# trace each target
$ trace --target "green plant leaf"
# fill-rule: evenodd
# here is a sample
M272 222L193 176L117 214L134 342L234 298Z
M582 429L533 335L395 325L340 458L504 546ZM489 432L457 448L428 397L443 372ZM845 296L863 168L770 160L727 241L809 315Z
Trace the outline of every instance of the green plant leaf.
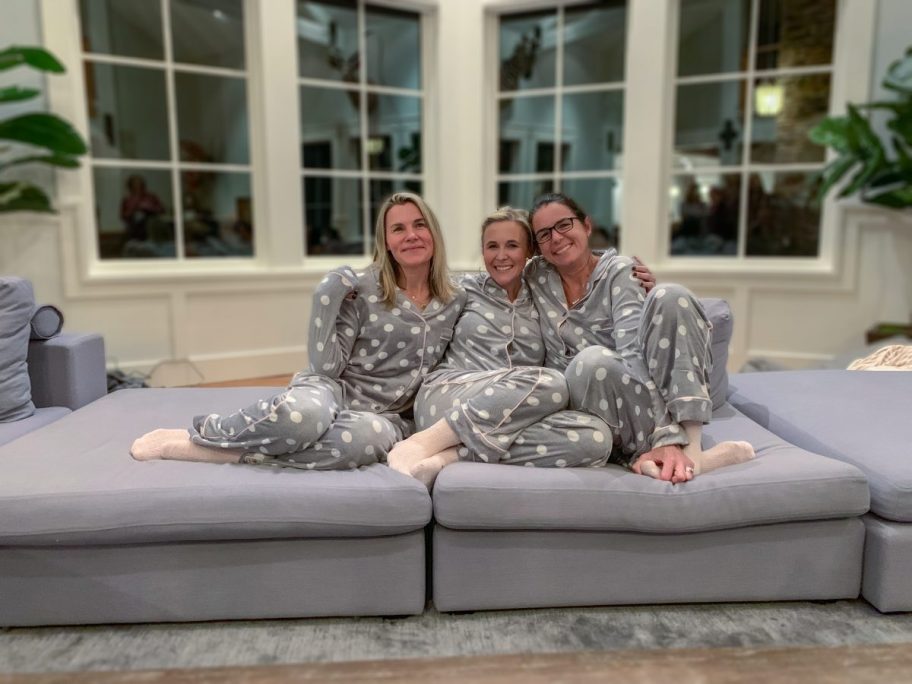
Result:
M857 161L854 157L846 155L839 157L825 167L821 174L821 184L818 190L818 199L821 200L827 195L831 188L837 184L856 163Z
M66 70L53 54L43 48L37 47L12 46L0 51L0 72L20 65L26 65L39 70L56 73L62 73Z
M30 163L40 163L65 168L78 168L80 164L79 160L75 157L66 155L54 154L49 155L34 155L17 158L7 162L0 163L0 172L10 167Z
M38 95L40 91L30 88L25 88L18 86L12 86L5 88L0 88L0 103L4 103L27 100L33 98Z
M912 207L912 187L906 187L872 195L870 195L864 198L866 202L892 208L898 209Z
M28 183L19 182L0 183L0 213L27 211L43 213L56 213L46 193L38 187Z
M0 121L0 139L12 140L18 142L42 147L54 152L66 155L81 155L86 153L87 149L85 144L81 137L71 125L62 119L52 114L42 113L31 113L12 118L5 121Z
M841 153L849 152L850 147L849 141L850 137L849 129L850 125L848 118L844 116L830 116L824 118L810 130L809 136L812 141L820 145L830 147Z

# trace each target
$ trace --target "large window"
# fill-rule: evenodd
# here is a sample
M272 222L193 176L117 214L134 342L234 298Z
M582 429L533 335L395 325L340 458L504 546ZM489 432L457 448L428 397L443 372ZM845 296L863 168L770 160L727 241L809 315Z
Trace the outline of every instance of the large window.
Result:
M671 184L670 254L678 255L798 256L817 257L820 248L820 208L815 200L817 174L824 164L824 149L808 141L808 130L829 111L836 0L680 0L673 161Z
M497 97L499 135L497 184L499 203L527 208L537 194L554 189L574 197L594 219L593 245L617 245L621 197L620 178L622 155L627 6L626 0L607 0L585 4L561 5L545 11L499 15L499 85Z
M422 141L422 116L425 106L422 82L421 15L351 0L302 1L297 2L297 20L302 178L305 224L305 247L307 255L369 254L371 249L372 219L379 203L392 191L404 189L422 193L423 184Z
M150 258L194 259L204 257L249 256L253 253L252 191L247 108L247 80L242 0L79 0L94 193L98 254L101 259Z

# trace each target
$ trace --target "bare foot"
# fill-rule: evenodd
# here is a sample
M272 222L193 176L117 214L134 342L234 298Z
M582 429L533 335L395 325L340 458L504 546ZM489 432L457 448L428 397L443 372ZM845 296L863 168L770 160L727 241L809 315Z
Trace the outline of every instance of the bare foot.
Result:
M755 452L751 444L744 441L725 441L719 443L692 459L694 463L693 476L720 468L745 462L754 458ZM644 475L659 479L661 474L661 469L655 461L645 460L640 463L640 472Z
M200 446L190 441L189 432L185 429L157 429L144 435L135 441L131 448L131 454L135 460L176 460L219 463L239 463L243 451L239 449L224 450Z
M431 490L438 474L446 466L459 460L458 451L458 447L452 447L427 458L422 460L412 467L409 474L419 480L430 490Z

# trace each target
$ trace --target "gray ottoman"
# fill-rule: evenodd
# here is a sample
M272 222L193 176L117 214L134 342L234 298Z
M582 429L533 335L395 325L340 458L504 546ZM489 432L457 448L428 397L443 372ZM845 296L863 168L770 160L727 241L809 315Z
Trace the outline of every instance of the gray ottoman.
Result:
M752 442L759 456L751 462L702 475L686 485L673 485L636 475L614 465L599 469L536 469L516 466L458 463L443 469L434 488L433 600L442 611L577 605L854 598L860 590L864 528L861 518L870 505L866 478L856 467L793 447L727 405L720 407L706 432L705 443L735 438Z
M882 612L912 610L912 498L912 446L904 432L912 415L912 373L897 371L875 372L871 371L817 370L732 375L730 401L752 419L792 443L853 465L865 473L871 490L871 513L863 519L867 529L862 595Z
M155 427L180 427L197 413L232 410L272 393L275 389L143 389L118 391L0 448L0 625L24 625L170 621L346 615L420 614L425 604L425 528L431 517L431 500L423 484L380 465L344 472L313 472L238 465L134 461L127 450L135 437Z

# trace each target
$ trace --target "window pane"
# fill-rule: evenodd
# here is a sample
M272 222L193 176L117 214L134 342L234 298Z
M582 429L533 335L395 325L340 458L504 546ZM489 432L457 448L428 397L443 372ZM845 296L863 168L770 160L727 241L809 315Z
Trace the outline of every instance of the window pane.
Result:
M170 0L171 22L174 62L238 69L245 69L244 42L244 21L242 0Z
M623 92L607 92L603 93L582 93L563 96L562 123L564 132L562 169L570 171L597 170L606 170L615 168L623 137Z
M624 57L626 45L626 25L627 21L626 0L604 0L600 2L566 8L564 18L564 85L573 85L619 81L624 80Z
M303 178L305 219L306 254L311 255L344 255L365 253L363 238L361 211L361 179L308 176Z
M735 165L742 162L742 132L744 93L744 81L730 82L677 86L677 96L675 130L675 164L687 168L702 166Z
M90 124L92 155L98 158L165 160L170 159L165 74L163 70L101 64L86 62L86 85Z
M539 180L529 181L514 181L498 183L498 206L508 205L517 208L529 210L537 196L544 193L552 192L555 186L551 178Z
M417 97L386 95L368 93L369 138L368 143L370 169L420 173L421 167L421 98Z
M553 163L545 168L541 143L545 143L553 149L555 121L553 96L537 96L499 100L501 155L509 154L511 158L501 157L499 167L505 173L533 173L540 169L550 173L553 169ZM515 143L515 147L504 146L507 141Z
M182 192L184 244L187 257L251 256L253 252L252 204L249 173L184 171L181 175Z
M380 206L386 198L394 192L405 191L422 195L423 184L420 180L398 179L373 179L369 181L370 203L370 213L371 229L367 247L368 251L373 251L373 228Z
M181 160L191 162L201 162L247 164L249 160L247 111L246 104L246 84L243 79L221 77L182 72L176 72L175 80Z
M748 214L747 255L752 256L796 256L813 257L818 255L819 246L820 207L814 200L819 184L815 173L774 172L760 172L750 174L748 196Z
M757 69L769 69L827 64L831 63L836 8L833 0L760 0L756 60Z
M670 191L671 199L671 255L736 255L737 249L741 179L740 174L727 174L698 173L673 177Z
M751 162L760 163L821 162L825 160L825 148L809 141L808 131L828 113L830 92L830 75L822 74L798 77L779 78L774 81L757 81L755 85L751 148Z
M83 50L87 52L150 59L164 59L161 12L159 3L146 0L80 0L79 5L83 44Z
M504 91L519 90L554 86L556 74L554 38L557 16L554 10L542 12L535 12L511 15L501 17L499 30L500 68L500 89ZM547 49L543 48L546 35L550 38Z
M359 83L359 57L356 0L334 0L315 2L298 0L296 28L298 51L298 69L301 77L326 79L355 83Z
M300 87L300 104L302 157L304 168L360 169L360 124L359 95L357 91L310 87Z
M723 73L741 71L747 68L748 35L750 22L750 0L681 0L678 45L678 76Z
M132 168L108 168L94 167L93 173L99 252L100 259L145 258L173 258L175 254L172 187L170 171Z
M575 200L590 217L593 224L593 230L590 239L590 245L594 248L616 247L618 243L620 207L620 185L615 178L598 178L594 179L566 179L562 181L562 192Z
M367 79L369 84L415 89L421 89L421 68L420 27L419 14L369 6L366 12Z

